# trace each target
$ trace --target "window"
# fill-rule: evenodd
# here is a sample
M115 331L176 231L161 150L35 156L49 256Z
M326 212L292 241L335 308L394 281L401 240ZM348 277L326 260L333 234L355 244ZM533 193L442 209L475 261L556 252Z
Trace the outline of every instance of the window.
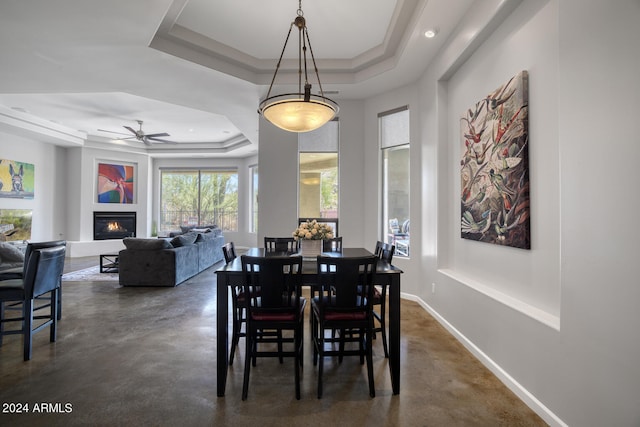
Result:
M185 170L161 170L161 176L160 229L165 231L176 230L183 226L195 226L218 225L222 230L238 230L238 175L236 171L228 170Z
M299 205L298 212L300 218L325 218L338 219L339 184L338 163L338 142L339 134L338 121L331 121L317 130L300 134L299 139Z
M409 194L410 172L409 113L407 106L399 109L379 115L380 140L382 163L382 234L388 243L392 243L396 247L395 252L397 256L409 256L410 250L410 198Z
M251 211L250 228L250 232L257 233L258 229L258 165L250 166L251 180L251 198L250 207Z

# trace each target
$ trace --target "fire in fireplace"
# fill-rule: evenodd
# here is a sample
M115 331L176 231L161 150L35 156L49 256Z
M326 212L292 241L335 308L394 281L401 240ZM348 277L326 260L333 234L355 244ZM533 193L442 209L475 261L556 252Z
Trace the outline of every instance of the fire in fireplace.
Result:
M127 237L136 237L136 212L94 212L94 240L121 239Z

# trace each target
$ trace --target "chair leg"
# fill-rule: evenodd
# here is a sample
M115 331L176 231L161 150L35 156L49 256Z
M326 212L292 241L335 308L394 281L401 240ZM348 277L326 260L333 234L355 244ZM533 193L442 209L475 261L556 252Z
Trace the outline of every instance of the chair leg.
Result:
M56 300L57 310L57 320L61 320L62 316L62 283L61 278L60 278L57 296L57 302Z
M318 337L318 327L317 320L314 314L313 309L311 312L311 322L312 320L311 329L311 337L313 345L313 365L317 367L318 355L317 341Z
M385 358L389 358L388 349L386 327L386 305L387 285L382 285L381 299L380 318L382 341L383 339L383 346Z
M4 333L4 301L0 301L0 346L2 346Z
M33 313L33 299L26 299L23 303L23 338L24 348L24 361L30 360L32 356L32 341Z
M277 344L279 356L279 360L280 364L284 364L284 358L282 354L283 352L283 339L282 330L277 330Z
M318 399L322 398L323 390L323 383L322 376L323 378L324 352L324 331L321 324L320 325L317 342L318 359L318 378L317 397Z
M295 388L296 399L299 400L301 395L300 388L300 378L302 363L302 357L303 341L301 336L303 329L303 321L301 318L300 324L294 332L294 339L295 353L294 366Z
M239 320L241 315L237 306L234 301L232 304L232 311L233 315L232 322L232 336L230 353L229 360L230 367L233 363L236 348L239 343L239 335L241 326Z
M251 366L253 357L252 356L252 350L254 345L253 341L258 331L250 331L247 327L245 338L245 346L246 348L244 374L243 381L242 399L243 401L247 399L248 393L249 379Z
M51 315L50 338L50 342L56 342L57 336L57 322L59 313L58 312L59 288L55 288L51 293Z
M370 397L375 397L374 375L373 372L372 347L372 331L373 325L367 330L366 337L366 352L367 366L369 386Z

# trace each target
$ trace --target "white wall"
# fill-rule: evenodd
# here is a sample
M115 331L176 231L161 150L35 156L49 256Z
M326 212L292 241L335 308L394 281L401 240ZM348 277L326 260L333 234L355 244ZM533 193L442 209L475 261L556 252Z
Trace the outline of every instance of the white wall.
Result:
M640 206L634 190L638 182L636 160L640 155L640 139L633 125L638 116L640 57L636 54L640 31L640 4L635 0L601 1L555 0L524 0L486 39L469 39L492 7L499 11L499 1L477 2L453 39L419 82L421 167L421 187L417 192L412 186L412 200L421 200L422 239L420 281L409 284L403 276L403 289L411 293L523 399L553 425L639 425L640 372L635 364L640 358L640 341L636 339L640 316L635 304L640 300L639 268L634 256L640 233L631 219ZM461 240L459 230L459 165L460 153L459 120L466 108L521 70L529 71L532 250L526 251ZM405 268L412 271L416 266L412 261ZM436 283L436 293L431 293L431 282Z
M0 209L32 209L32 240L43 240L66 239L64 203L66 202L66 191L61 192L57 190L65 188L67 167L65 149L47 143L43 143L29 138L8 133L0 132L0 158L34 164L34 199L18 199L0 198Z

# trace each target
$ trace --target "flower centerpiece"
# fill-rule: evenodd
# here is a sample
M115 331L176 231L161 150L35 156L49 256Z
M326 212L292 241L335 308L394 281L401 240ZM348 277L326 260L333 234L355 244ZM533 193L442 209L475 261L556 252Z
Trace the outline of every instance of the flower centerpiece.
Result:
M300 240L301 255L305 257L311 257L319 255L322 251L322 240L334 238L333 229L330 225L317 222L314 218L314 220L308 220L300 224L296 230L292 234L295 240Z

